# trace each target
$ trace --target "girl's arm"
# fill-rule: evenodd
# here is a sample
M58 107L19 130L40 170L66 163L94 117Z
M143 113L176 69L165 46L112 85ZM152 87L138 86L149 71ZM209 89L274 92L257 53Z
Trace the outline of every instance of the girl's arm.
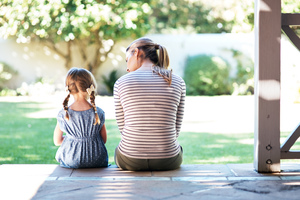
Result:
M104 123L100 131L100 136L102 137L104 144L106 143L107 139L107 134L105 125Z
M56 146L60 146L62 143L64 139L63 132L61 131L59 126L58 123L57 124L54 131L53 139L54 143Z

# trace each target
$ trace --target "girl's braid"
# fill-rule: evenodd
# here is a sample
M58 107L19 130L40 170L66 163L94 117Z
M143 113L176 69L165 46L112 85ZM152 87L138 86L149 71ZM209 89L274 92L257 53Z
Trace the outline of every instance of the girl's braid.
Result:
M69 120L68 106L68 102L70 97L70 93L69 93L63 102L63 106L66 113L65 118L65 119Z
M95 121L94 125L99 124L100 124L100 120L98 115L97 110L95 103L95 93L93 90L90 95L90 101L94 109L95 113Z

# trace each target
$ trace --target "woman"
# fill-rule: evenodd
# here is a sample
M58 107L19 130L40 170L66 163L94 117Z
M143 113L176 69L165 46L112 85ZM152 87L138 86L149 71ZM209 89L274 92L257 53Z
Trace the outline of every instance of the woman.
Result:
M179 168L182 162L182 149L177 140L179 135L184 112L185 90L185 84L182 78L172 74L172 71L167 70L169 63L169 59L167 51L164 47L147 38L140 38L131 43L126 50L127 71L130 72L117 80L114 86L114 93L116 117L118 126L121 134L121 140L115 151L115 162L121 169L134 171L143 170L170 170Z

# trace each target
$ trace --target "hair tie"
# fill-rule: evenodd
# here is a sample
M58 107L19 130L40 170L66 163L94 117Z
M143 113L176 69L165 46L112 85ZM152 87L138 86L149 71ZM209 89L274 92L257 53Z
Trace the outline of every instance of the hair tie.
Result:
M95 88L93 84L90 84L92 85L88 88L86 90L89 95L91 95L91 93L95 91Z
M158 44L153 45L155 46L155 49L159 49L160 45Z

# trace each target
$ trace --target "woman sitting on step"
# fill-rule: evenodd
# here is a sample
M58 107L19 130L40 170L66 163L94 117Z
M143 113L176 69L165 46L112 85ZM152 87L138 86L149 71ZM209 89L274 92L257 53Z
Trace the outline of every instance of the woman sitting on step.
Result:
M114 91L115 109L117 122L121 135L121 140L115 151L115 162L121 169L134 171L143 170L171 170L179 168L182 162L182 157L183 151L177 140L179 135L184 113L184 106L186 89L185 84L182 78L176 75L172 74L172 70L167 70L169 63L169 58L166 48L158 44L147 38L140 38L131 43L126 51L127 72L130 72L117 80L114 86Z

